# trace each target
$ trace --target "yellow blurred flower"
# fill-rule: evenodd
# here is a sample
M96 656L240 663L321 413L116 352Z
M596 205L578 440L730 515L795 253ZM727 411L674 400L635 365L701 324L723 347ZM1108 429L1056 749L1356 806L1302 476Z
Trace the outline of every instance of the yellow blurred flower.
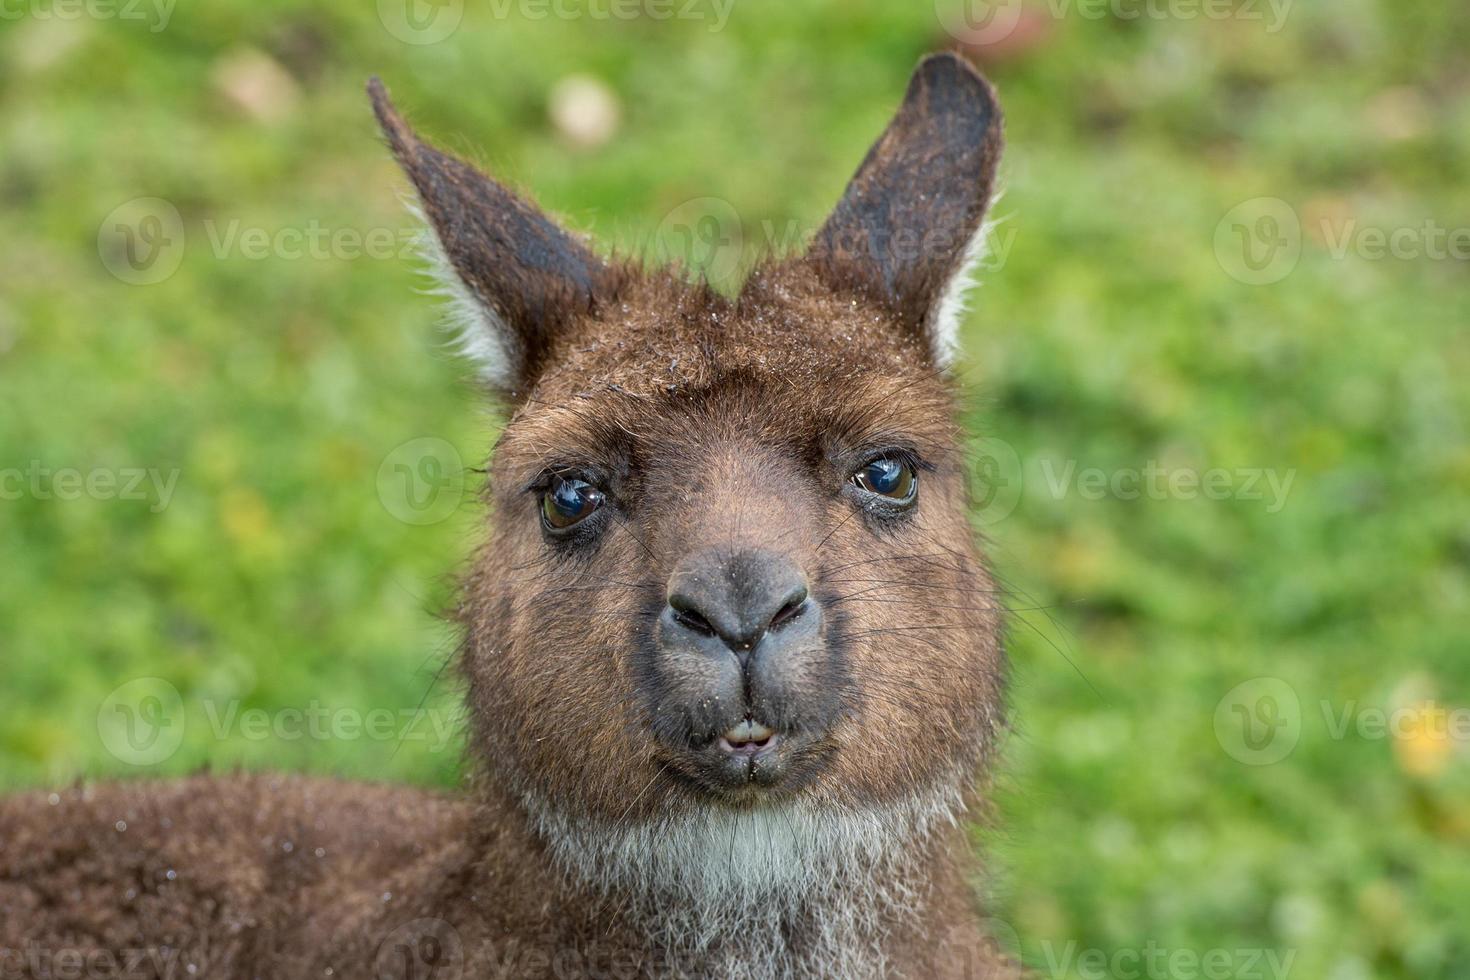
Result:
M280 556L283 543L271 513L265 501L256 491L248 487L232 487L223 492L221 499L220 520L228 538L244 557L269 563Z
M1451 731L1451 710L1430 699L1409 706L1396 713L1395 722L1391 729L1393 750L1400 768L1410 775L1421 778L1431 778L1443 772L1453 757L1457 747Z

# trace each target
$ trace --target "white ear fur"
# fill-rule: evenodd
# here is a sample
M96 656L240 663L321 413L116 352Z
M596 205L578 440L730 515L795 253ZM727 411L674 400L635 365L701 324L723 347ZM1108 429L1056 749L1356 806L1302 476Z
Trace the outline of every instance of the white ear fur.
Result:
M424 264L422 271L431 283L423 292L444 299L444 322L456 353L468 359L474 366L479 377L492 387L503 390L512 389L519 371L520 355L513 345L513 335L499 314L462 279L448 259L442 242L432 224L426 220L421 204L417 198L405 198L405 205L422 226L415 242L416 251Z
M970 293L979 286L978 274L988 256L995 229L1003 219L987 217L967 245L960 261L930 312L927 327L932 355L937 366L945 370L951 369L959 352L959 330L967 312ZM992 209L1002 194L998 189L989 205Z

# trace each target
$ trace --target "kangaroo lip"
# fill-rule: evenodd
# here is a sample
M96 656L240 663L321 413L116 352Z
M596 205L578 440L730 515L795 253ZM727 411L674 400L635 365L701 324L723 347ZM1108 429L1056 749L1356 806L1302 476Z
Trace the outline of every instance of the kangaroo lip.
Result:
M733 752L756 750L767 747L776 734L773 730L748 718L722 733L720 740L721 748Z
M722 737L733 744L739 744L749 742L759 742L768 740L774 733L771 728L747 718L737 725L725 731Z

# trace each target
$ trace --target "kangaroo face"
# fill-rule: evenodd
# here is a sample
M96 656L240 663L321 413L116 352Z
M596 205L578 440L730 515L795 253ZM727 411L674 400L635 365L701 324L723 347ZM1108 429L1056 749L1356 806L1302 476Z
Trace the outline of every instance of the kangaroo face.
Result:
M939 56L922 62L898 111L804 257L764 263L733 300L665 274L602 259L503 186L419 141L375 84L373 98L392 148L416 187L465 330L465 345L512 410L489 467L490 536L467 579L461 612L476 752L488 775L549 810L608 823L714 809L744 812L793 803L854 811L968 783L1000 724L1003 667L998 596L968 526L965 458L948 369L964 276L987 208L1000 147L1000 116L988 86L956 57Z

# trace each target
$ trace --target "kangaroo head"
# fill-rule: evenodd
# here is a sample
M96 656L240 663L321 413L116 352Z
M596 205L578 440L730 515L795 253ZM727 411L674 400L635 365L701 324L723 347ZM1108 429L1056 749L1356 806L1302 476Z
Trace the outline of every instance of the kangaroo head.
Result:
M732 299L666 272L602 258L519 195L416 137L375 80L370 93L393 152L415 187L461 321L464 346L510 411L489 466L490 535L466 581L461 610L475 753L485 773L551 827L676 827L680 821L761 821L767 815L897 812L919 801L960 800L1000 726L1004 666L997 595L968 523L966 467L950 366L968 266L974 261L1001 148L1001 116L988 84L956 56L938 55L920 64L901 105L804 256L766 260Z

